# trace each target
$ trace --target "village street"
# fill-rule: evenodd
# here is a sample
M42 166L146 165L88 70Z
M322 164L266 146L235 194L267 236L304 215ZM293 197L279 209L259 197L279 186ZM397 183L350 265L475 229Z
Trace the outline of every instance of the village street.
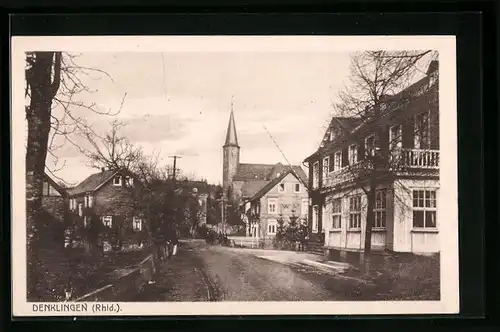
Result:
M163 265L155 285L147 285L147 289L138 296L134 301L277 301L328 301L352 299L355 295L347 290L353 287L346 287L346 281L338 278L332 273L321 269L296 263L278 262L259 257L259 252L263 255L270 255L265 251L259 250L230 248L218 246L210 246L201 241L187 241L180 244L178 255ZM355 287L357 282L347 281Z

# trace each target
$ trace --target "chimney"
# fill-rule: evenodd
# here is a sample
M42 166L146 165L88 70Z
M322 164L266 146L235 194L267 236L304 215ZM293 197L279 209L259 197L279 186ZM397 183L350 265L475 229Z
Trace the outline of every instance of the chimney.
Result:
M101 169L102 172L105 172L105 168L103 166Z

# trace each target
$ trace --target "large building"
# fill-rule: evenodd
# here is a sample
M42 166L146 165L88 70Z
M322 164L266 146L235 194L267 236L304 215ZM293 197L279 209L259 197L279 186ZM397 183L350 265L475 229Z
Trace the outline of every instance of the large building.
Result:
M276 233L278 221L282 217L285 221L294 216L307 218L308 201L307 184L308 179L302 168L298 165L284 165L280 163L272 164L253 164L240 162L240 147L238 143L235 121L233 111L231 111L225 142L223 146L223 193L228 202L234 206L243 207L247 217L250 212L259 218L250 218L246 219L247 236L251 236L259 238L272 238Z
M378 176L373 202L373 226L371 230L371 250L419 253L439 253L439 221L436 214L440 202L439 179L439 119L438 90L438 61L431 61L426 76L398 94L386 97L381 119L368 121L357 118L333 118L319 149L306 159L310 167L310 195L312 208L309 215L312 220L310 228L311 237L322 243L328 253L342 256L350 252L363 252L367 228L366 224L368 207L367 193L371 193L369 182ZM381 169L373 160L387 161L388 167ZM387 157L379 153L388 146Z

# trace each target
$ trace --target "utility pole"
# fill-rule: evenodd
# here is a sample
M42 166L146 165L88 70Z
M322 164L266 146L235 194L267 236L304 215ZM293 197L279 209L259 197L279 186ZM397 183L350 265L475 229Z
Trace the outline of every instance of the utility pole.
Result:
M177 162L177 158L178 159L182 158L179 156L175 155L173 156L169 156L169 158L173 158L173 163L172 182L172 200L174 204L173 209L173 222L175 226L178 223L176 222L177 216L177 209L175 197L176 181Z
M174 186L174 191L175 189L176 174L177 166L177 159L181 159L182 157L175 155L173 156L169 156L169 158L173 158L173 175L172 175Z

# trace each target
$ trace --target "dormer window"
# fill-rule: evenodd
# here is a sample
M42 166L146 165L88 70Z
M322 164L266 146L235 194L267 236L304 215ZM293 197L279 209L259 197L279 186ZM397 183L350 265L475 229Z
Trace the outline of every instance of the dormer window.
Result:
M113 185L116 186L121 186L122 184L122 180L121 176L115 176L113 179Z

